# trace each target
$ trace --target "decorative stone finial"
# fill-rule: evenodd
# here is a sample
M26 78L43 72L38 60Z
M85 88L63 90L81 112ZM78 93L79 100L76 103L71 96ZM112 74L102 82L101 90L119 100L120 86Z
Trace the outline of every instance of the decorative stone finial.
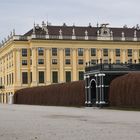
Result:
M112 37L113 36L113 32L111 30L110 32L110 36Z
M43 20L42 22L42 27L46 26L45 25L45 22Z
M59 35L62 36L62 30L60 28L59 33Z
M88 31L86 29L85 34L85 36L88 36Z
M89 27L92 27L91 24L92 23L89 23Z
M8 39L4 38L4 42L8 41L6 40Z
M140 28L139 24L137 24L136 27L137 30L139 30Z
M34 21L33 33L31 34L35 34L35 23Z
M97 34L98 37L100 33L98 29Z
M47 36L49 33L48 28L47 30L47 26L45 29L46 33Z
M134 38L137 38L137 31L135 29L134 34Z
M13 35L15 35L15 29L13 29Z
M122 32L122 38L124 38L124 32Z
M97 29L99 26L98 21L97 23Z
M4 44L4 41L2 39L2 44Z
M7 37L9 41L10 37L10 36L8 35Z
M10 32L10 37L12 37L12 32Z
M73 27L72 31L72 35L75 36L75 29Z
M122 36L121 40L124 41L125 41L125 36L124 32L122 32Z

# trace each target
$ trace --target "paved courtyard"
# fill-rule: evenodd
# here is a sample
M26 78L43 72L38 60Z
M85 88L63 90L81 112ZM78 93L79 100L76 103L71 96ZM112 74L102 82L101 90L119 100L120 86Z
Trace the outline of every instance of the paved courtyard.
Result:
M63 107L41 106L15 105L4 105L0 104L0 140L140 140L140 112L130 111L123 111L109 110L93 108L85 108Z

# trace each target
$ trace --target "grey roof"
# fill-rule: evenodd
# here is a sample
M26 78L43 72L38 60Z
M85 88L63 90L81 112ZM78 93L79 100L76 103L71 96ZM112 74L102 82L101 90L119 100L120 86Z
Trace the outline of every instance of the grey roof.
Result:
M73 34L73 29L76 37L77 36L84 37L86 33L84 32L87 32L88 36L91 37L97 37L98 35L98 30L100 33L100 30L105 27L97 27L85 26L58 26L46 25L48 26L39 27L41 26L36 26L23 35L24 36L31 36L34 32L36 36L37 35L46 35L46 30L47 29L49 35L52 36L58 36L60 35L60 31L61 29L62 36L72 36ZM120 38L122 37L122 33L124 33L124 37L127 38L132 38L130 39L134 38L134 33L137 38L140 38L140 30L135 28L116 28L110 27L106 27L104 28L108 29L111 33L112 31L112 37L115 38ZM47 28L45 29L43 28Z

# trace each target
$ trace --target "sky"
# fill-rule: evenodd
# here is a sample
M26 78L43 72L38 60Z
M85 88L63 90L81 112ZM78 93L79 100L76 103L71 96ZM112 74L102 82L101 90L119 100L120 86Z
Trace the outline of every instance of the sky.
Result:
M25 33L33 27L34 22L41 25L42 21L49 22L53 25L61 25L64 23L68 24L66 25L71 25L75 24L77 26L88 26L90 22L92 26L96 26L97 24L108 23L110 27L122 27L126 24L128 27L132 27L136 25L136 24L140 24L140 14L139 10L140 4L140 0L0 0L0 42L6 37L10 34L10 33L14 28L17 35L21 35Z

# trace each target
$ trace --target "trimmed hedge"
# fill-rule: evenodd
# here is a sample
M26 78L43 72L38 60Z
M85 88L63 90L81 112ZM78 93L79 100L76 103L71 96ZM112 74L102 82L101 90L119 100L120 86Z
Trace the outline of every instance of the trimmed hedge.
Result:
M60 84L56 84L45 86L33 87L29 88L21 89L15 92L14 97L14 103L17 104L21 104L38 105L45 105L62 106L84 106L85 98L85 85L84 81L76 81L78 82L64 83Z
M111 82L110 89L109 98L110 104L111 106L122 107L129 107L140 108L140 73L130 73L128 74L127 74L123 76L118 77Z

